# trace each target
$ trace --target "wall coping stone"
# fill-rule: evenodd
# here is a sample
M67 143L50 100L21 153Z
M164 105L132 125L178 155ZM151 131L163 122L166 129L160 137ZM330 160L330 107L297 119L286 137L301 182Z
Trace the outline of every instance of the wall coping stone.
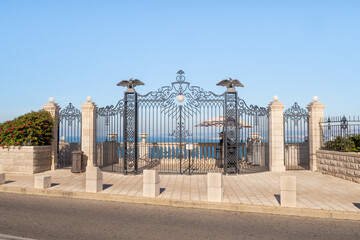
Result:
M316 154L327 154L338 155L345 156L356 157L360 157L360 152L341 152L337 151L321 150L317 150Z

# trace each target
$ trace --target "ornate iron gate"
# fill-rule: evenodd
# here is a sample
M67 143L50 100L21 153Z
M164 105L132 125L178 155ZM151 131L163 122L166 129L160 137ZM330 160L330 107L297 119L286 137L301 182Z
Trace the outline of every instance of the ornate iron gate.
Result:
M161 173L175 173L180 174L216 172L221 172L223 169L223 158L220 144L219 133L223 131L223 123L216 120L224 114L225 94L218 95L212 92L206 91L199 87L190 85L186 80L183 71L179 71L176 81L171 83L171 86L167 86L143 95L139 94L137 96L139 119L139 132L141 139L139 143L139 170L147 168L155 168ZM228 133L229 137L234 137Z
M238 98L235 86L242 86L238 80L225 80L217 84L228 88L224 94L216 94L210 91L206 91L198 86L193 86L185 80L184 72L180 70L177 74L176 81L155 91L144 94L139 94L134 90L134 86L143 84L140 80L121 81L118 85L128 87L124 95L124 99L119 101L116 106L109 106L97 109L97 165L106 171L129 173L141 173L143 169L157 169L160 173L177 174L203 174L209 172L240 173L254 172L267 169L268 156L268 109L252 106L248 107L244 101Z
M285 166L287 170L294 170L309 169L309 157L310 159L309 150L308 133L309 115L307 110L302 108L295 102L293 106L287 109L284 114L284 138L285 150L284 154L285 162Z
M238 121L241 123L239 131L239 137L238 146L239 158L238 156L240 167L240 173L249 173L263 171L267 171L269 168L269 113L268 109L263 107L259 107L255 105L248 106L244 100L240 99L238 101Z
M81 150L81 119L82 121L81 111L73 106L70 102L67 107L63 109L59 113L59 129L58 127L59 132L58 137L59 135L58 150L58 168L70 167L72 164L71 158L72 160L71 152Z
M96 118L96 164L105 171L120 172L124 172L124 146L123 142L124 112L124 100L120 100L114 107L113 105L100 108L97 109Z

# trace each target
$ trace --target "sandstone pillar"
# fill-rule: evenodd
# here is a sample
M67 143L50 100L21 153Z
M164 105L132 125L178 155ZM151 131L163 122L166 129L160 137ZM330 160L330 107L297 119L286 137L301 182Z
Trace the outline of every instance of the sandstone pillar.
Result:
M284 122L283 113L284 105L278 101L278 97L274 95L274 101L270 103L268 107L269 111L269 171L280 172L285 171L284 158Z
M53 128L52 133L53 138L51 144L52 148L51 165L51 169L54 170L58 167L58 144L57 144L59 140L58 131L59 114L60 108L58 104L54 103L55 99L52 97L49 98L49 103L45 104L42 108L46 111L49 112L54 119L54 124Z
M96 144L96 105L92 102L91 101L91 97L88 97L88 101L84 103L81 107L82 111L82 119L81 142L81 149L83 152L84 157L87 162L87 166L89 167L93 167L95 162Z
M324 117L324 110L325 106L322 103L318 102L318 97L314 96L313 98L313 102L310 103L307 107L307 108L309 112L309 142L310 164L310 170L313 171L317 171L316 152L318 150L320 150L322 141L322 138L320 126L320 122L323 121Z

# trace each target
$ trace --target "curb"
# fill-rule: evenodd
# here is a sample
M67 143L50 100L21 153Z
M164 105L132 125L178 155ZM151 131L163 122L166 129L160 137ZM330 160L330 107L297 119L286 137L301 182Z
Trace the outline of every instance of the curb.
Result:
M285 207L267 206L253 205L226 203L198 202L194 201L174 200L168 199L133 196L129 196L109 194L84 192L63 191L42 189L25 188L0 186L0 192L11 193L57 197L80 199L121 202L130 203L145 204L176 207L216 210L231 211L249 213L256 213L280 215L307 217L330 219L355 220L360 221L360 213L354 212L346 212L316 209L294 208Z

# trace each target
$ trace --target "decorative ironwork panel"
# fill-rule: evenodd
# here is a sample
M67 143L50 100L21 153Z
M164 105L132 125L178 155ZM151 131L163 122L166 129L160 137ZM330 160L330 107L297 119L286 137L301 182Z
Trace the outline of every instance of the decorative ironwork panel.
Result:
M225 114L224 112L225 118L224 135L224 139L223 143L225 151L224 158L224 172L226 173L233 169L237 174L238 170L238 150L237 146L238 140L238 124L237 105L238 101L237 96L237 92L233 91L234 92L227 92L225 96Z
M348 121L346 117L344 115L343 118L341 120L341 129L344 130L348 128Z
M301 107L295 102L293 106L285 110L284 115L284 138L285 150L284 154L285 164L286 169L290 170L294 170L309 169L309 158L310 158L308 137L308 133L309 115L307 110Z
M58 132L59 130L58 155L58 168L63 168L72 166L72 160L71 152L81 150L81 120L82 118L81 111L73 106L71 102L67 107L59 111L59 125Z
M132 172L136 174L138 170L138 162L137 160L138 156L137 152L138 138L138 131L137 114L138 116L137 107L137 92L125 92L124 101L125 102L124 109L124 169L125 173Z
M97 116L100 117L104 117L105 121L105 126L109 127L110 125L110 118L117 115L122 115L123 113L124 106L124 102L125 101L121 100L114 106L112 105L100 108L97 109Z
M287 109L284 113L284 120L287 121L289 120L293 121L294 125L298 126L297 125L301 122L299 121L304 120L307 122L308 122L308 112L306 109L302 108L295 102L293 106Z

